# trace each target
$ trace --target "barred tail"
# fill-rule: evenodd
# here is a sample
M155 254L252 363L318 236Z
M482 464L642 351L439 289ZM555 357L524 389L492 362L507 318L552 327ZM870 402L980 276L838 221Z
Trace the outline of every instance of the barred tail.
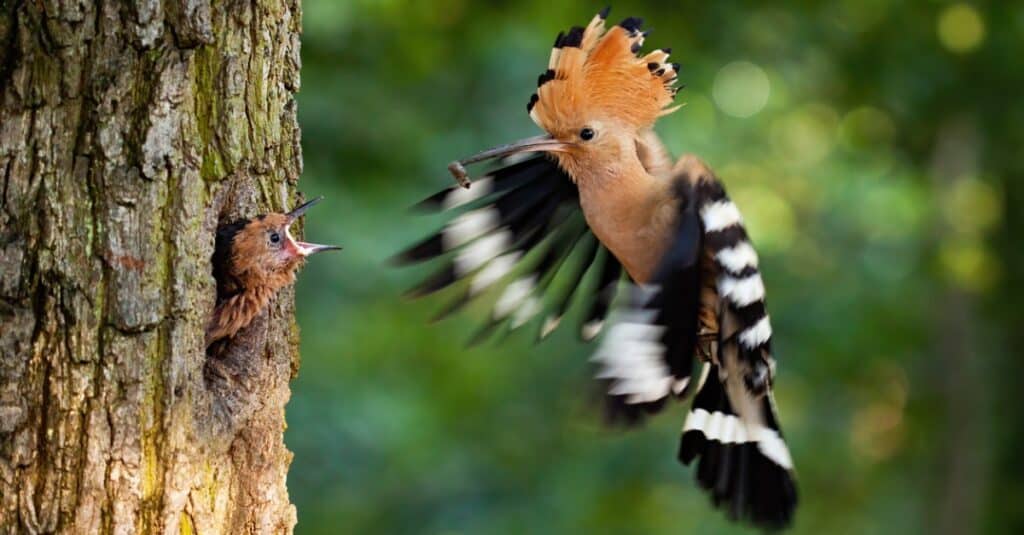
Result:
M759 397L752 397L739 382L724 375L718 366L705 364L703 383L684 425L678 457L686 466L699 458L696 474L699 484L710 493L715 506L724 509L734 519L747 521L765 529L782 529L790 524L797 502L797 492L792 470L792 461L779 429L770 392Z

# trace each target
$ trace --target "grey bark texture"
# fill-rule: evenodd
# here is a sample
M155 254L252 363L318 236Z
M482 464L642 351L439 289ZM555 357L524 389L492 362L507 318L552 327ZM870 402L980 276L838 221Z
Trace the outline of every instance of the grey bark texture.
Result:
M293 205L301 161L294 95L299 85L299 0L210 1L206 0L0 0L0 529L0 533L289 533L297 520L284 483L291 456L283 444L284 408L298 360L292 293L286 290L218 359L208 359L203 349L204 329L216 297L210 262L217 224Z

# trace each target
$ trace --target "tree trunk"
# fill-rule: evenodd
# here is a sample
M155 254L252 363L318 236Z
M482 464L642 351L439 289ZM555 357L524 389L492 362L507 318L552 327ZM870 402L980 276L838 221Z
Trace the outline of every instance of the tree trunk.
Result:
M297 520L284 483L291 456L283 444L284 408L298 357L292 292L286 291L211 365L203 348L204 328L216 300L210 262L217 224L291 206L301 162L294 95L299 86L299 0L220 1L198 0L17 0L0 0L0 467L0 533L289 533Z
M980 532L981 499L988 484L984 467L991 440L985 400L986 380L979 365L986 360L979 351L976 296L955 284L948 283L935 301L941 304L936 313L935 384L946 403L939 434L943 439L943 447L939 449L937 473L941 479L934 505L930 533L941 535L968 535ZM938 130L932 165L935 198L943 199L954 189L958 181L977 176L980 141L977 126L962 118L949 119ZM944 221L936 231L948 245L960 240L977 241L982 237L960 235Z

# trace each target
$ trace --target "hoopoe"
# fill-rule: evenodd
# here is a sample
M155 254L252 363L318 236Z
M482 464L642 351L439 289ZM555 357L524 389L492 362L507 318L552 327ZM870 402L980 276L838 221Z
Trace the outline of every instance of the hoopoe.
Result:
M488 150L448 166L463 188L451 187L421 202L420 207L450 211L452 219L442 230L398 255L404 264L445 256L443 268L410 292L414 296L428 294L467 278L461 294L441 315L453 312L491 287L505 284L481 333L482 337L506 323L513 329L538 316L541 338L556 328L576 294L590 302L579 333L587 341L607 330L595 354L611 420L635 423L662 409L669 397L683 399L697 391L682 430L678 459L687 466L697 460L696 480L730 516L768 529L789 526L798 500L791 457L780 431L772 396L775 366L771 351L771 331L757 255L745 231L740 213L715 175L697 158L686 155L674 163L652 128L657 119L672 112L679 64L669 63L669 49L639 54L645 36L638 18L628 18L606 31L606 9L587 24L559 35L527 109L530 117L546 134ZM465 164L503 157L503 166L469 186ZM603 328L623 271L630 282L628 299ZM598 284L588 293L580 285L589 271ZM696 380L690 381L694 359L703 364Z
M301 205L287 213L270 213L250 219L240 220L218 227L213 258L214 277L217 283L217 304L206 331L206 344L208 348L216 342L233 337L256 317L279 290L293 283L297 272L308 256L324 251L341 249L340 247L296 241L290 233L290 226L323 197L318 197Z

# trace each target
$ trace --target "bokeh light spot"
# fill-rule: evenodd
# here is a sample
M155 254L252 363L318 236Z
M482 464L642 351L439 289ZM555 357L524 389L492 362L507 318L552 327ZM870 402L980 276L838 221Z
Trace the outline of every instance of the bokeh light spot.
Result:
M804 166L818 163L827 156L832 147L838 125L838 116L832 108L819 104L811 104L781 118L772 125L772 139L775 150L783 161L791 165Z
M982 293L993 287L1001 275L1000 263L984 245L973 241L957 241L943 246L940 252L940 260L948 277L952 283L965 290Z
M770 83L767 75L763 69L752 63L744 61L738 61L727 64L717 73L713 84L712 95L719 108L728 115L741 118L749 117L761 111L767 103L770 92Z
M921 234L927 221L927 204L919 187L911 181L892 178L873 185L862 192L858 204L862 209L857 211L856 217L865 236L872 240L891 240L908 239Z
M943 200L943 209L946 221L957 232L967 236L977 237L996 226L1001 222L1003 214L1003 208L1000 194L989 184L977 178L969 177L956 180Z
M792 244L796 230L796 217L792 208L786 199L768 187L756 185L750 185L734 189L733 197L742 212L752 239L762 251L768 253L787 250Z
M961 53L969 52L977 48L984 40L986 31L984 20L979 12L972 6L965 4L956 4L945 8L938 18L937 30L939 39L946 48L954 52Z
M857 454L869 461L876 462L889 458L898 452L905 442L904 423L904 414L908 398L909 383L905 371L897 366L882 363L871 370L870 390L861 393L866 401L853 415L850 435L851 445Z
M895 136L895 126L888 114L874 107L866 106L854 109L844 116L840 129L840 140L844 146L853 149L865 149L889 144Z

